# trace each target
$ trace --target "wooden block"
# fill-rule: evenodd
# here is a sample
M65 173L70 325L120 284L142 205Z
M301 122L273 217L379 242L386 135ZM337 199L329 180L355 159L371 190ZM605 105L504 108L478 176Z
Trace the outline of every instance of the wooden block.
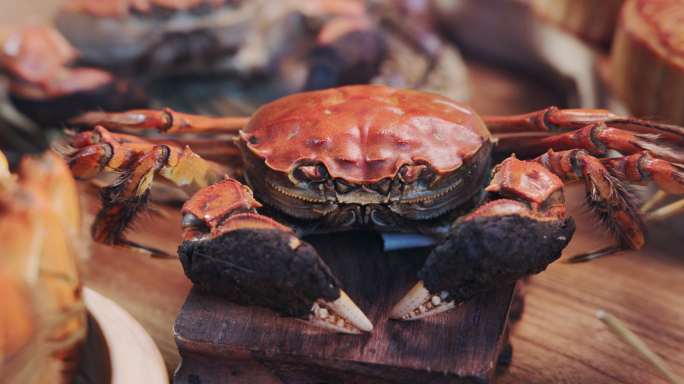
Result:
M380 238L372 233L356 232L315 237L307 240L314 244L352 298L373 322L375 328L371 335L340 335L313 328L298 320L278 317L266 309L234 305L221 298L212 296L193 288L175 323L175 335L182 361L173 381L179 384L209 384L230 382L231 375L235 375L241 360L255 360L269 368L285 383L309 384L322 383L492 383L498 358L505 341L507 321L513 287L508 287L484 294L449 312L419 321L403 322L388 319L389 310L416 281L416 273L423 263L427 252L420 250L383 253Z

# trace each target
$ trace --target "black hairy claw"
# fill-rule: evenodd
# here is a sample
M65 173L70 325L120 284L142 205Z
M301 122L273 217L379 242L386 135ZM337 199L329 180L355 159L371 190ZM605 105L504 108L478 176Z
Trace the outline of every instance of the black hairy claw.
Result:
M451 299L457 302L465 301L477 294L495 287L513 283L523 277L543 271L549 264L559 258L563 249L571 239L575 229L574 221L570 218L554 221L541 221L516 215L508 216L482 217L466 221L459 225L445 241L433 250L418 275L431 293L446 291Z
M177 250L186 275L198 286L211 293L226 297L232 301L245 305L256 305L271 308L284 315L298 317L306 316L316 300L335 301L340 295L339 285L327 266L320 258L312 246L303 242L295 250L291 246L292 234L276 230L256 229L242 229L233 231L212 239L183 242Z

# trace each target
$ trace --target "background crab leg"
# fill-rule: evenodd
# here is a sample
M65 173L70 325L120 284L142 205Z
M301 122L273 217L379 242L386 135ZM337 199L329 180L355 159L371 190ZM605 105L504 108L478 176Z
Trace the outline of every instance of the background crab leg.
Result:
M598 109L560 109L556 107L549 107L545 109L525 114L506 116L483 116L483 120L493 134L508 134L538 132L557 132L580 129L588 125L602 122L611 127L641 133L651 133L658 134L676 143L684 144L684 128L676 125L665 124L652 121L616 115L606 110Z
M81 179L90 179L104 172L115 172L119 177L101 192L102 208L96 217L92 230L95 240L103 243L129 246L158 255L164 255L159 251L132 243L124 238L123 234L137 215L146 205L154 177L158 175L191 193L223 178L226 170L217 164L203 160L187 147L183 148L167 145L155 145L138 138L128 136L118 137L101 127L96 127L93 131L81 133L72 139L71 144L73 151L67 153L69 165L75 177Z
M90 127L99 125L111 130L135 132L140 130L151 129L164 133L196 133L213 132L236 133L248 123L249 117L211 117L181 113L167 108L161 110L132 110L124 112L89 112L71 120L72 124Z
M562 190L563 183L558 177L539 163L519 160L511 156L495 168L491 184L487 188L486 202L470 214L456 222L447 238L433 249L418 275L420 280L394 307L390 317L397 319L413 320L445 311L478 294L498 286L512 284L520 278L544 270L546 266L558 258L574 233L574 222L565 213L565 205Z
M294 230L256 212L261 205L253 198L251 190L234 179L229 178L199 191L183 206L183 242L179 248L179 256L187 276L198 286L242 304L266 306L283 315L307 319L310 324L344 333L358 333L372 330L372 325L363 313L340 288L337 280L312 246L296 237Z

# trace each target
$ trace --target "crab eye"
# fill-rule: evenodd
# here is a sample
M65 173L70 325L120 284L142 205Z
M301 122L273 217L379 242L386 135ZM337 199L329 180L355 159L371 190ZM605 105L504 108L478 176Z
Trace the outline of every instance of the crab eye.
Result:
M405 183L410 184L415 182L427 168L427 165L405 165L400 169L399 174L399 178Z
M328 173L326 168L323 165L319 164L317 165L303 165L297 168L294 175L297 180L302 181L309 181L318 182L325 181L328 177Z

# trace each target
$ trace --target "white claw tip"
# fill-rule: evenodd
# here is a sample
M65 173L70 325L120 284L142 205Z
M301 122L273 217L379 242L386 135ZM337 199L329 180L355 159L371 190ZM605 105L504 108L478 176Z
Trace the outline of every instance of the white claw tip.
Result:
M340 291L340 297L334 301L330 302L323 300L318 300L312 307L309 321L315 325L324 328L333 330L338 332L356 334L363 332L371 332L373 329L373 325L367 317L349 297L344 291Z
M392 319L405 320L415 320L443 312L455 307L454 301L447 301L448 293L442 292L438 295L432 295L421 280L395 305L391 312L390 316Z

